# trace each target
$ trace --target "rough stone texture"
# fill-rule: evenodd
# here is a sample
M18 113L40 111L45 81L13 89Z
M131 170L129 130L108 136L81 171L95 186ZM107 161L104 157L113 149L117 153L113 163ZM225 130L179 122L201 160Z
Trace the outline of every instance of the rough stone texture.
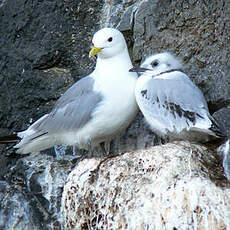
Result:
M51 109L58 97L74 82L93 69L94 62L88 59L88 55L92 34L101 27L108 26L118 27L125 35L131 56L135 64L139 64L144 57L154 52L165 50L171 51L179 55L186 62L185 70L196 84L201 88L216 119L226 127L227 132L230 133L229 105L230 99L230 82L229 77L230 63L229 30L230 0L213 1L207 0L170 1L150 0L108 0L102 1L88 0L84 1L76 0L55 1L23 0L12 1L6 0L0 0L0 129L0 135L26 128L32 122ZM53 157L51 150L46 151L46 155L37 155L20 157L13 154L0 146L5 155L0 155L0 229L51 229L60 229L59 219L60 199L61 189L65 179L73 166L78 162L78 158L64 157L65 164ZM143 120L143 116L139 113L136 119L126 131L113 141L112 146L113 152L117 153L145 148L153 145L158 141ZM213 177L210 182L207 177L198 176L191 179L182 180L175 188L182 193L183 188L190 188L196 185L202 190L202 185L206 186L208 191L216 191L221 194L229 192L223 185L229 186L225 180L217 187L213 183L220 184L220 179ZM196 220L200 223L207 209L203 212L198 208L196 212L203 215ZM203 168L197 168L197 175L202 175ZM56 188L55 182L61 177ZM47 177L43 176L45 172L49 172ZM221 179L222 170L218 174ZM48 195L49 191L53 191L52 195ZM160 224L164 221L159 218ZM166 198L162 195L161 200ZM53 174L51 168L55 169ZM178 209L177 214L182 211Z
M117 157L106 159L86 159L80 162L76 168L71 172L64 188L62 200L62 208L64 224L65 229L152 229L197 229L218 230L230 228L230 185L223 176L223 170L220 163L220 156L204 147L184 142L179 142L160 146L156 146L148 149L134 152L129 152Z
M87 74L93 68L94 62L87 57L90 49L92 35L99 27L103 2L74 0L58 1L20 0L15 1L5 0L0 2L0 98L0 135L8 134L12 132L25 129L29 124L37 119L43 114L50 111L57 98L72 84L81 76ZM12 149L6 152L4 146L0 146L0 151L7 154L0 156L0 230L25 229L41 230L46 229L60 229L59 218L60 202L62 190L67 175L79 159L65 156L62 163L52 156L52 150L47 151L46 154L20 157L12 153Z
M49 111L54 103L64 90L68 87L81 76L90 72L93 67L93 62L89 60L88 55L90 48L92 34L99 28L100 14L100 10L102 3L94 1L45 1L19 0L17 1L2 1L0 9L0 29L1 33L0 42L1 43L0 68L1 73L0 80L1 85L0 90L0 126L3 131L8 132L14 130L21 130L27 127L28 123L38 118L44 113Z
M79 160L79 158L75 157L66 156L61 160L55 160L52 156L37 154L32 154L29 156L18 160L17 162L4 176L5 181L0 180L0 229L24 229L28 230L33 229L33 230L40 229L60 229L59 218L60 220L60 206L62 193L64 184L68 175Z

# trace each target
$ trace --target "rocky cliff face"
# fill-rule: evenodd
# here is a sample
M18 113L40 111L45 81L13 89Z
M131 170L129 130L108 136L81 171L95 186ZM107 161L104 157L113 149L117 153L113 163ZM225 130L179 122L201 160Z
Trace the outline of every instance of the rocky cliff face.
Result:
M128 43L131 57L134 64L139 64L143 58L152 53L167 50L179 55L185 62L185 70L195 83L202 89L211 111L219 122L223 124L229 134L230 127L230 77L230 64L229 59L230 49L229 18L230 4L229 0L211 1L192 0L186 1L155 1L151 0L135 1L130 0L116 1L30 1L20 0L16 1L2 0L0 4L0 71L0 127L1 135L24 129L32 122L51 109L58 97L75 81L92 70L94 64L88 57L92 34L101 27L108 26L118 27L124 34ZM6 151L1 145L0 166L0 229L60 229L60 206L62 190L68 174L80 159L75 156L68 155L57 161L51 149L45 153L21 157ZM121 152L142 149L154 145L156 138L144 122L141 113L126 131L113 141L113 152ZM203 188L208 187L210 191L218 190L221 194L228 193L228 183L223 179L223 183L216 183L218 179L206 177L202 187L196 197L200 197L204 193ZM201 174L205 168L201 167L191 180L186 182L190 185L202 180ZM184 180L180 180L177 185L178 191L182 191ZM194 212L190 216L202 211L191 208ZM214 218L216 222L221 223L218 218L210 216L209 219ZM220 163L215 170L222 170ZM162 214L164 218L159 220L163 222L166 214ZM132 153L126 157L132 159ZM180 169L180 163L174 166ZM223 218L224 226L228 226ZM76 221L80 216L75 216ZM209 196L209 200L215 199Z
M90 49L92 35L100 26L101 11L103 3L92 1L30 1L25 0L9 1L0 1L0 71L0 131L1 135L24 129L32 122L51 109L58 97L81 76L90 72L94 64L87 56ZM78 157L64 158L59 161L54 158L51 150L45 154L22 157L10 153L13 151L6 151L1 145L0 166L0 229L61 229L58 221L62 189L67 176L78 160ZM7 158L6 154L10 154Z

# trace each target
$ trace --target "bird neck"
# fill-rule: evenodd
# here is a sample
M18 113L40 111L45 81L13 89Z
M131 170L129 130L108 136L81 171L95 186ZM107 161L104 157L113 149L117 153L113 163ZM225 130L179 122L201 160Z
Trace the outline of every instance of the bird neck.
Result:
M97 57L97 61L95 69L96 72L103 73L101 72L105 73L107 72L111 74L112 70L114 72L120 71L118 72L127 72L133 67L127 50L123 50L122 52L112 57L108 58L103 58Z

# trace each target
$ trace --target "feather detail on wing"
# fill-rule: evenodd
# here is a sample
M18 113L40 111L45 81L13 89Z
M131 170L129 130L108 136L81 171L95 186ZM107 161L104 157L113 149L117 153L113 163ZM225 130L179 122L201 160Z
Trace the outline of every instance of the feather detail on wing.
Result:
M46 120L39 125L38 129L43 130L49 133L54 133L60 131L73 131L82 128L91 118L92 113L94 110L102 100L102 95L97 92L93 91L94 78L89 77L85 77L76 83L63 94L57 102L54 108L48 116Z
M47 148L56 144L53 135L56 135L71 132L76 132L84 126L91 118L92 113L98 105L102 100L102 95L97 92L93 91L94 79L88 76L80 80L71 87L60 97L51 113L47 114L42 117L32 125L26 130L17 134L22 140L14 147L20 149L17 151L26 153L33 149L38 149L36 150L44 149L43 146L48 147Z
M177 134L185 130L204 130L204 132L210 132L210 135L216 135L209 129L212 125L212 122L209 118L210 115L208 111L207 104L201 92L183 72L177 71L163 74L154 77L147 75L139 78L137 83L136 94L137 102L148 123L149 123L153 130L160 135L165 135L169 133L173 133Z

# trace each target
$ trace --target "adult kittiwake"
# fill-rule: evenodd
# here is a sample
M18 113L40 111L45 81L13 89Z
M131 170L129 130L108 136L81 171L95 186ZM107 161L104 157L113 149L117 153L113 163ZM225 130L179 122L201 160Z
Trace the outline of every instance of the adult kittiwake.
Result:
M20 142L14 146L17 150L17 153L26 154L32 152L44 150L53 146L62 144L72 146L76 146L81 149L87 149L92 148L112 138L126 128L136 116L138 109L135 98L135 86L138 74L129 72L129 68L133 68L128 52L126 43L122 33L115 29L111 28L103 28L94 34L92 41L94 46L91 50L89 56L97 55L96 67L92 73L78 81L67 90L59 99L51 112L43 116L33 124L25 131L16 134L20 138ZM0 138L0 143L7 143L7 137ZM13 137L8 141L14 141Z
M182 64L177 58L168 52L158 54L152 55L145 59L141 66L130 70L132 72L138 72L140 76L137 81L135 92L137 103L151 129L157 134L162 137L169 137L169 139L176 139L187 140L204 143L213 140L226 141L222 146L222 151L224 154L223 166L228 177L230 179L229 141L224 130L215 120L210 114L208 108L205 98L200 90L182 70Z

